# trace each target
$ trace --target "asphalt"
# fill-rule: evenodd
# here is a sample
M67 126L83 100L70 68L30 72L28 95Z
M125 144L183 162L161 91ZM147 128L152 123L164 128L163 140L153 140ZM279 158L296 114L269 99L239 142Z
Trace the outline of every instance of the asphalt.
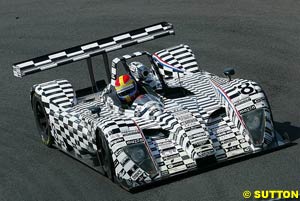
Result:
M170 1L147 1L131 0L119 2L114 1L78 0L74 1L58 0L48 1L26 0L12 0L0 2L0 111L0 200L120 200L124 201L129 200L162 200L166 201L187 200L243 200L242 194L244 190L278 189L299 190L300 150L300 123L299 100L300 89L299 85L300 69L300 2L295 0L273 1L239 0L219 1L215 0L191 1L174 0ZM268 96L273 112L276 127L278 131L288 133L295 145L285 149L231 164L205 172L171 181L161 185L135 193L126 192L93 170L57 150L43 146L37 133L29 100L29 89L34 84L58 78L68 78L75 87L84 87L89 85L87 70L84 63L75 64L44 72L20 79L13 77L11 65L16 62L70 47L136 28L162 21L168 21L174 24L177 35L147 43L112 54L110 58L129 52L141 50L155 51L166 47L183 43L190 45L197 57L201 68L221 76L224 67L231 66L235 68L237 77L254 80L262 85ZM96 72L99 78L103 77L104 69L99 60L95 60Z

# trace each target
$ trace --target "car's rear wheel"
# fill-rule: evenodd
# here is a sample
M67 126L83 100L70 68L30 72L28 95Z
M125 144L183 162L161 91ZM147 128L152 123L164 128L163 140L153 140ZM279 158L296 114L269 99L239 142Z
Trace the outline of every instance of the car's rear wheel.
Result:
M41 100L40 96L38 96L35 92L32 97L32 106L36 124L37 128L42 140L43 144L44 144L49 147L50 147L53 145L54 141L54 139L52 135L51 134L49 121L48 116L45 110L44 105Z
M107 141L104 136L102 132L97 132L98 134L97 138L98 138L97 142L98 148L98 155L100 162L101 163L105 174L110 180L115 181L115 174L113 162L111 152L108 145Z

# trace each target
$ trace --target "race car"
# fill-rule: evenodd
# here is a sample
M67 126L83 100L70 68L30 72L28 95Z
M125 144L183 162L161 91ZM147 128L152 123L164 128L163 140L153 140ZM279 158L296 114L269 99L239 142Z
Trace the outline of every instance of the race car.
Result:
M231 78L234 73L232 67L224 70L225 77L220 77L200 69L194 54L188 45L182 44L160 50L152 54L146 51L135 52L112 60L112 66L109 65L108 53L137 44L174 34L173 25L167 22L162 22L156 24L81 45L14 64L13 72L16 77L23 77L31 74L50 69L86 59L92 85L93 86L75 91L68 80L60 79L33 85L30 95L32 108L38 131L44 144L50 147L56 147L95 169L124 188L129 190L195 170L207 165L219 164L226 161L279 147L289 143L288 138L275 132L270 105L263 90L256 82L248 80ZM116 92L116 80L123 74L129 75L136 85L137 89L140 93L131 104L122 104ZM103 67L107 75L107 82L103 80L95 81L91 58L102 54L104 63ZM149 65L143 65L142 61L147 61Z

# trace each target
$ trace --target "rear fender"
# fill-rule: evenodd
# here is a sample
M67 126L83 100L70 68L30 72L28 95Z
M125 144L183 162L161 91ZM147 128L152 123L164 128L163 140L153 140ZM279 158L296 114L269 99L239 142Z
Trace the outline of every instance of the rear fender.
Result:
M168 48L155 52L152 56L153 60L158 67L160 72L165 79L172 78L177 78L183 76L184 74L188 74L192 73L199 72L199 67L194 54L188 45L181 44L179 45Z
M34 94L37 94L40 98L42 102L43 103L47 114L49 114L51 110L56 111L61 110L65 110L73 106L76 96L75 98L75 93L73 88L71 84L67 80L59 79L60 80L55 80L39 84L32 86L30 93L31 102L32 104L32 99Z

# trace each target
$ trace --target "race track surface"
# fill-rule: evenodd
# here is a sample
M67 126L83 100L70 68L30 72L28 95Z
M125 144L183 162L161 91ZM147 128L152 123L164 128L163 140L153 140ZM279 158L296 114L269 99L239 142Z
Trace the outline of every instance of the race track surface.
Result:
M243 200L242 194L243 190L268 189L280 189L299 190L300 178L300 138L300 80L300 1L292 0L258 1L254 0L228 1L218 0L190 1L175 0L169 1L147 1L131 0L119 2L113 1L80 0L72 1L58 0L48 1L26 0L11 0L0 2L0 87L1 95L0 104L0 200L90 200L138 201L159 200L169 201L186 200ZM171 181L159 186L135 193L126 192L93 170L55 149L50 149L41 144L37 134L29 99L29 89L34 84L58 78L68 78L75 87L84 87L89 85L88 71L84 62L55 69L19 79L13 77L11 65L16 62L70 47L136 28L162 21L168 21L174 24L176 35L136 46L112 54L109 58L139 50L147 50L151 52L182 43L190 45L196 55L201 68L221 76L225 67L232 66L236 69L236 77L255 80L262 85L268 96L272 107L277 131L288 133L295 145L282 150L235 163L199 174ZM103 77L104 70L99 61L95 61L98 78Z

